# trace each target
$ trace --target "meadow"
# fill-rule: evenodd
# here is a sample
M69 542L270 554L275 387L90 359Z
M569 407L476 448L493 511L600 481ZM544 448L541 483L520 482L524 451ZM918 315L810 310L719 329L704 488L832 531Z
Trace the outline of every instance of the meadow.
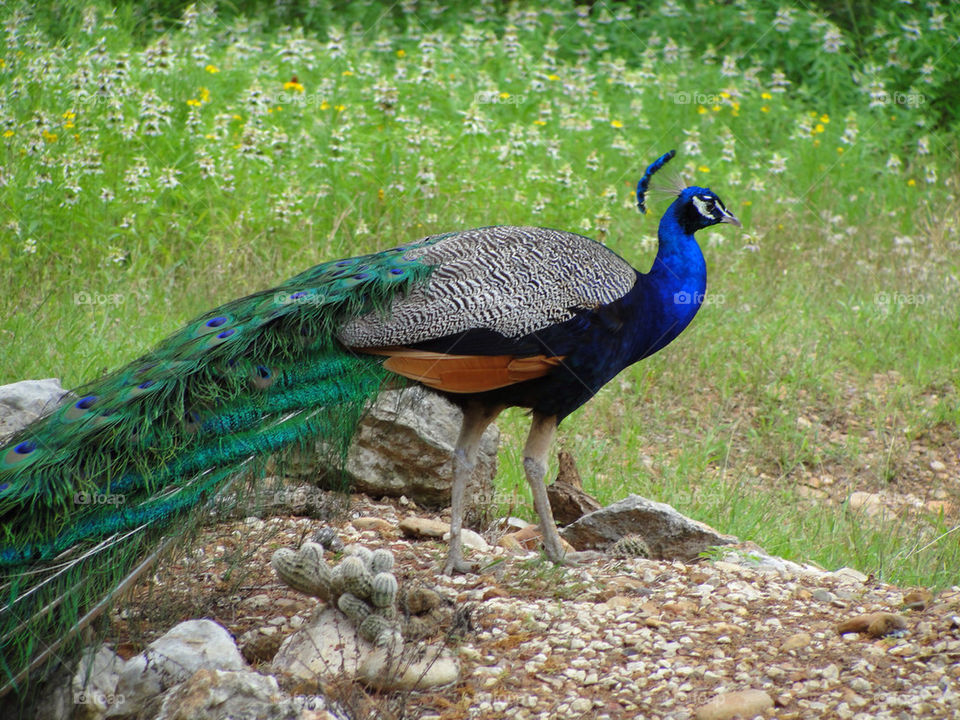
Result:
M561 427L559 445L574 454L588 490L604 504L636 491L780 555L829 567L851 566L893 583L941 587L960 584L960 392L958 146L960 9L950 3L879 4L854 18L838 3L664 1L637 12L627 4L481 3L443 8L430 2L273 4L107 4L7 3L0 12L0 383L55 375L69 388L128 362L205 309L275 284L318 262L407 242L430 233L494 224L535 224L571 230L602 240L644 271L655 257L657 220L669 199L653 197L646 217L635 210L634 184L648 163L674 146L683 179L715 190L744 226L713 228L699 235L708 262L709 294L695 322L666 350L623 373ZM498 510L533 517L519 459L527 420L515 411L504 418Z

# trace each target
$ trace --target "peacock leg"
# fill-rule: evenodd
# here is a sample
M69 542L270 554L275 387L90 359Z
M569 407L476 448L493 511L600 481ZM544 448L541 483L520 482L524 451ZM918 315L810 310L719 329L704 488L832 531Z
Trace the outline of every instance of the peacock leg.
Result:
M489 425L503 409L502 405L495 406L474 402L464 407L463 422L454 455L453 479L451 497L451 525L448 556L444 569L444 574L450 575L454 572L469 573L474 568L462 558L462 538L461 534L465 503L466 487L475 467L481 438Z
M553 516L544 481L547 470L547 458L553 443L557 428L556 416L547 416L534 411L528 438L525 446L523 463L526 476L531 488L535 509L540 519L540 527L547 556L552 562L563 562L564 552Z
M524 468L527 479L531 487L535 508L540 520L540 528L546 553L551 561L568 565L573 565L596 560L601 554L592 551L576 552L565 552L553 516L544 481L547 469L547 458L553 443L557 428L556 416L547 416L534 412L531 426L524 452Z

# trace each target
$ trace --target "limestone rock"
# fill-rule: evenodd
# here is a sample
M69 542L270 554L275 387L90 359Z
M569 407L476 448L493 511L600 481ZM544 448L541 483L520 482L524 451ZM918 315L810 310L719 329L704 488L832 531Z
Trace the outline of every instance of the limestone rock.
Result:
M560 534L578 550L597 549L602 551L626 535L639 535L645 540L651 552L651 557L658 559L687 561L692 560L709 547L732 544L738 541L735 537L722 534L705 524L686 517L667 504L648 500L637 495L630 495L622 500L585 516L562 530Z
M326 608L315 614L307 624L284 641L272 662L272 671L300 681L329 681L339 676L350 678L355 676L360 664L373 650L373 645L361 637L353 623L345 615L334 608Z
M57 378L39 380L27 380L0 386L0 439L7 437L58 406L66 392Z
M188 679L199 669L246 671L247 666L230 633L220 625L210 620L191 620L179 624L150 644L144 652L128 660L123 666L116 689L116 695L125 701L110 707L106 717L127 717L137 715L147 703L171 687Z
M165 693L157 720L295 720L298 716L298 711L292 699L282 694L275 678L248 671L243 672L201 669L186 681L174 687Z
M453 453L462 423L462 411L445 398L419 387L382 393L361 423L348 456L347 470L357 490L373 496L407 496L419 504L431 507L449 506L453 467ZM483 434L475 471L467 490L467 498L492 497L492 481L496 473L499 430L494 424Z
M438 646L422 646L412 645L397 653L385 648L379 648L365 659L359 669L359 677L367 685L378 690L424 690L449 685L457 681L460 674L460 666L458 660L447 650Z

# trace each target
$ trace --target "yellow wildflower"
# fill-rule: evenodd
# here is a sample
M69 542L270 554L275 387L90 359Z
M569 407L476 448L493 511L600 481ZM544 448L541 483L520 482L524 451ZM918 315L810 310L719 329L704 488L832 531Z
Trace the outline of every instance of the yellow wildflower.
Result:
M721 97L725 99L729 99L731 96L728 92L724 91L721 91L720 96Z
M75 126L75 125L72 121L68 121L68 122L64 124L64 127L68 129L76 127Z
M907 184L908 186L913 187L916 185L916 181L915 180L911 178L912 179L908 179Z
M708 167L704 165L701 165L697 168L699 172L704 173L709 173L710 171Z
M238 121L242 121L243 119L241 115L237 114L233 114L231 118Z
M328 110L330 106L328 102L326 101L322 101L320 106L320 110Z
M511 96L509 92L500 92L499 95L500 99L506 100L507 99Z
M710 109L714 112L718 112L721 110L721 106L717 104L716 104L710 107Z
M697 113L700 114L705 114L707 113L707 109L703 106L702 105L698 105L697 109Z
M8 138L12 137L15 133L13 130L6 130L3 134L3 138Z
M769 111L769 107L765 105L760 108L760 111L764 113L768 113Z
M405 57L406 53L404 49L398 49L396 52L396 56L401 59Z
M204 135L205 139L216 139L216 135L212 133L208 133Z
M353 71L350 70L346 70L342 72L342 76L348 77L354 75Z
M305 89L303 85L299 82L295 80L285 82L283 86L284 90L292 90L296 92L303 93Z
M740 203L744 206L750 206L752 205L752 201L750 200L745 200Z
M825 127L822 123L818 123L814 128L814 132L817 133L822 133L825 131Z
M839 146L836 149L837 153L839 154L843 154L844 152L844 148Z
M820 116L820 122L826 124L830 123L830 119L828 114L824 113L824 114Z
M209 102L210 98L210 91L205 87L200 87L200 98L203 103Z
M766 100L771 100L773 96L770 93L766 92L762 92L761 95L761 99Z
M535 121L534 120L534 124L539 126L543 126L547 124L546 121L542 120L543 119L539 119Z
M196 99L191 98L186 101L186 103L190 106L194 107L198 107L202 105L201 101Z
M610 122L611 126L612 127L618 129L623 127L623 123L618 120L614 120Z
M76 113L71 111L67 111L62 114L63 119L71 120L75 118L76 117Z
M551 74L548 76L548 80L553 81L559 81L560 79L561 78L557 75L555 74Z
M43 139L47 142L55 142L58 138L57 134L51 133L47 130L43 130L42 135Z
M205 66L205 70L209 73L211 74L215 74L220 72L219 68L212 64L209 64Z
M814 147L819 147L820 143L820 140L817 138L815 138L813 142Z
M345 110L346 109L345 105L341 104L337 104L334 108L337 112L341 112Z

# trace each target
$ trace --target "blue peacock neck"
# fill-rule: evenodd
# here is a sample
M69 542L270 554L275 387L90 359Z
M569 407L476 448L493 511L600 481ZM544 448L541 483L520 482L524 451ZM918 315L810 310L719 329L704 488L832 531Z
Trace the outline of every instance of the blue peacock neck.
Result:
M681 215L681 203L678 199L670 207L660 221L658 232L659 247L657 255L649 272L639 276L638 281L644 285L645 305L643 309L647 326L646 336L636 349L637 359L645 357L661 349L679 335L693 319L702 304L706 287L706 265L702 252L694 237L692 228L685 227Z

